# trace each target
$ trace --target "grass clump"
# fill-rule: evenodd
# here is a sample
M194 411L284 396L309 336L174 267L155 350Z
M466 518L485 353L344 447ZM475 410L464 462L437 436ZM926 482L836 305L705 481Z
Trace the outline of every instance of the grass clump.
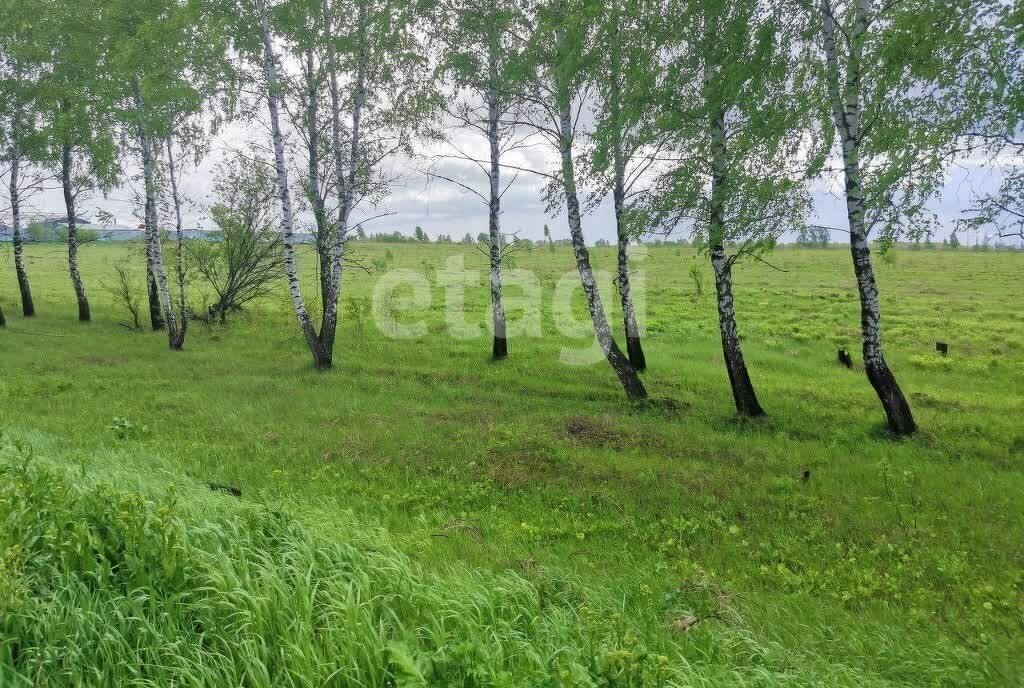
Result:
M163 485L158 496L88 477L32 454L24 445L6 443L0 465L0 685L70 685L83 686L172 685L239 686L402 685L667 685L674 675L667 649L648 649L634 625L567 579L540 586L512 573L484 573L463 568L443 575L426 572L386 543L384 534L349 523L340 524L337 540L318 537L283 513L214 496L193 497L174 484Z

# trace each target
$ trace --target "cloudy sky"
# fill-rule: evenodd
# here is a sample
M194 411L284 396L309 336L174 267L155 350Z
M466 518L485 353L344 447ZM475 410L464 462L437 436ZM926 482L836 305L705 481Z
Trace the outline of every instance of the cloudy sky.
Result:
M486 179L472 163L455 160L420 162L402 159L389 162L397 178L390 197L378 208L360 208L363 217L389 214L366 225L368 233L400 231L409 235L419 225L433 238L445 233L457 239L468 233L474 235L487 230L487 208L478 197L446 181L431 178L422 171L428 165L438 173L456 179L486 193ZM210 227L210 220L203 209L211 202L209 191L217 163L236 149L270 159L268 132L263 125L250 123L233 125L214 141L212 152L198 169L188 169L183 178L183 191L196 206L187 219L188 224ZM502 231L535 240L543 237L543 226L548 224L555 239L569 237L563 209L548 216L542 196L544 178L521 172L503 198ZM936 240L944 236L978 192L999 188L999 171L979 159L965 161L951 168L942 195L934 204L946 228ZM140 211L134 200L140 183L131 181L104 198L97 194L79 202L81 215L92 216L99 209L113 214L121 224L138 224ZM838 180L821 180L811 189L814 205L810 222L832 227L845 227L845 213ZM588 242L616 237L610 202L606 201L583 218ZM553 155L542 146L515 152L506 162L531 169L550 169ZM61 192L56 188L39 193L31 202L33 212L58 214L64 210ZM486 159L486 141L470 136L459 143L472 155ZM985 237L972 233L959 239L968 246ZM834 231L833 241L844 241L847 235ZM126 177L136 173L129 168Z

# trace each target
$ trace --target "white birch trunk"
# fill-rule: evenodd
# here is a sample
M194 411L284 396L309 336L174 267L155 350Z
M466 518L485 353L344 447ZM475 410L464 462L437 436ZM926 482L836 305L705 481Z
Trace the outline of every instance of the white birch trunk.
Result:
M177 324L163 261L162 246L157 210L158 194L155 165L156 144L150 136L147 130L145 107L141 95L141 91L137 84L136 89L135 103L138 120L138 138L141 150L144 177L145 207L144 213L147 253L150 271L156 286L161 309L167 330L169 344L173 350L178 336Z
M573 132L570 99L565 86L558 84L559 143L563 186L565 192L568 220L575 259L597 339L606 357L619 379L628 397L634 400L646 399L647 392L635 369L631 365L614 340L603 306L583 235L580 208L576 186L573 153ZM564 40L559 31L556 38L560 44Z
M495 359L504 359L508 355L506 322L503 304L503 291L501 275L500 193L499 109L498 105L496 51L496 47L492 45L489 52L489 88L487 96L488 112L488 135L490 160L489 183L489 238L490 286L493 324L494 328L492 354Z
M613 157L612 161L614 178L613 201L617 234L617 272L616 283L619 293L629 361L637 371L646 370L646 360L642 345L633 302L628 251L630 239L625 221L625 209L626 191L625 187L626 163L623 147L624 126L621 115L621 47L617 30L612 44L608 105L614 128ZM613 6L613 21L617 22L619 7L617 1Z
M725 112L718 106L710 118L711 160L712 171L709 228L710 257L715 276L717 304L724 361L726 365L737 413L743 416L756 417L764 414L756 396L742 352L735 312L732 276L732 260L724 251L725 233L725 202L723 196L723 188L728 172L725 127ZM705 78L710 78L709 72Z
M181 201L178 188L176 164L173 149L173 134L169 134L166 143L172 200L175 214L176 232L176 267L179 295L179 302L178 306L180 319L177 328L177 336L171 343L172 348L180 350L183 346L187 332L188 322L187 291L186 269L184 252L183 235L184 228L181 207Z
M338 185L339 203L336 232L331 249L330 278L321 340L333 347L337 325L337 312L341 289L344 266L344 253L357 180L362 130L362 118L366 97L366 74L367 64L366 45L366 11L364 3L360 3L357 14L358 51L347 169L341 139L341 100L337 83L336 53L332 44L329 49L329 68L332 111L332 141L334 153L335 173ZM330 33L330 10L327 0L323 0L322 5L328 32Z
M68 222L67 242L69 271L77 302L80 322L87 322L91 320L90 308L87 293L81 275L78 259L78 243L75 195L72 187L73 163L73 153L70 145L64 144L62 148L62 168L61 177Z
M835 41L838 28L829 0L820 0L823 28L823 43L826 56L827 77L834 124L841 139L851 253L861 306L862 347L866 373L882 404L890 431L900 435L913 434L917 429L910 407L885 359L882 347L878 290L870 256L859 150L862 136L862 56L871 8L871 0L857 0L850 10L856 13L847 41L849 49L843 70Z
M274 153L277 185L282 208L282 219L281 224L284 264L292 305L301 329L312 354L315 367L329 367L329 362L325 366L318 336L312 323L301 293L293 238L294 234L294 222L291 202L283 135L280 124L279 83L269 24L264 0L256 0L256 4L263 48L264 75L267 81L267 99Z
M10 182L9 188L12 220L12 240L16 273L22 306L22 312L25 317L32 317L35 313L31 290L24 259L24 249L21 231L20 206L20 182L21 160L18 141L20 133L18 129L17 116L12 123L11 165Z

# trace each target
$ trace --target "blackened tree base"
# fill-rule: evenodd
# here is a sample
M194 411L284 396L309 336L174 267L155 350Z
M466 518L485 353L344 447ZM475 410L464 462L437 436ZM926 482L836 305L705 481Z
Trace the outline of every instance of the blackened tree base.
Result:
M499 360L507 358L508 352L507 339L503 337L494 337L492 355L493 353L493 358Z
M886 415L888 428L894 435L907 436L915 433L918 428L912 414L911 408L883 357L878 362L864 366L869 380L876 392Z

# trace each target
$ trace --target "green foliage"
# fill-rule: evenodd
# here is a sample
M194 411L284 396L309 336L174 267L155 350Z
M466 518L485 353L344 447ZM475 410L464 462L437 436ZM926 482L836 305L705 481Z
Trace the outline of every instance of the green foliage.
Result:
M148 428L143 425L137 425L127 418L121 417L115 417L108 428L118 440L123 440L134 439L147 432Z
M702 298L704 294L704 272L700 263L695 258L689 262L688 272L694 288L694 297L698 299Z
M99 234L97 230L78 228L76 232L77 241L80 246L86 244L94 242L99 239ZM62 243L67 243L69 231L66 227L59 227L56 233L58 241Z
M345 309L346 319L353 323L357 331L363 332L365 321L371 313L372 307L372 300L367 296L357 296L351 295L346 298L345 305Z
M820 152L815 144L808 147L807 132L812 124L808 86L796 78L796 36L792 14L783 6L754 0L726 3L715 0L668 3L666 21L656 23L657 42L672 57L666 66L652 65L653 73L634 77L645 88L651 88L657 113L656 123L677 154L678 163L669 166L656 182L647 209L656 225L691 231L705 246L731 245L736 255L769 251L784 231L802 225L810 203L804 181ZM642 100L642 91L625 98ZM716 178L713 195L706 191ZM720 125L722 132L717 138L715 132Z
M27 230L28 240L35 242L54 241L60 238L58 234L52 231L45 225L39 222L34 221L28 224Z
M104 59L103 46L108 37L100 20L104 0L49 0L44 3L33 3L33 22L40 30L35 39L49 48L45 55L37 55L34 67L40 71L38 87L32 105L32 117L39 120L38 134L44 152L39 161L59 169L63 147L71 151L73 162L69 186L80 191L97 187L104 190L113 189L120 177L120 162L112 111L110 75L99 68ZM76 36L78 40L65 40L70 35Z
M922 236L939 228L931 202L944 185L947 167L963 150L963 135L975 127L987 130L990 124L1001 130L1009 118L998 115L991 98L1001 91L999 74L1011 64L1002 50L1006 35L994 29L1009 6L996 0L954 0L938 3L921 0L891 4L883 2L836 2L827 0L805 4L807 40L804 45L807 84L816 91L817 116L831 152L838 155L841 143L834 126L837 93L843 108L855 107L860 110L855 152L862 176L865 227L891 238ZM834 18L838 27L836 66L830 71L821 36L826 17Z

